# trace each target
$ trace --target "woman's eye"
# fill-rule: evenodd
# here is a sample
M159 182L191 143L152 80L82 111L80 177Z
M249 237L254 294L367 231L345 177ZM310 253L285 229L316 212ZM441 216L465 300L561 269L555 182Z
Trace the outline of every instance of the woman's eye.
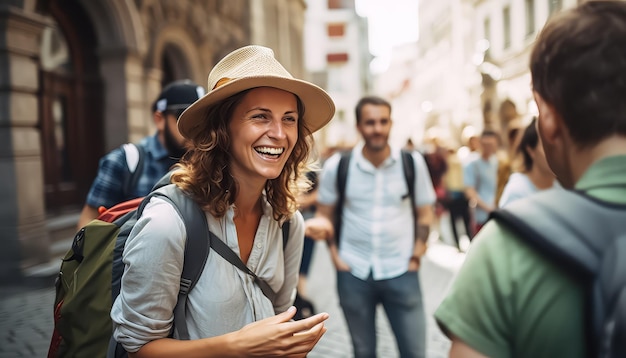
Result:
M297 121L295 117L289 116L290 117L285 117L284 120L287 121L291 122L295 122Z
M258 113L260 114L256 114L252 116L252 118L257 119L265 119L266 117L267 116L263 113Z

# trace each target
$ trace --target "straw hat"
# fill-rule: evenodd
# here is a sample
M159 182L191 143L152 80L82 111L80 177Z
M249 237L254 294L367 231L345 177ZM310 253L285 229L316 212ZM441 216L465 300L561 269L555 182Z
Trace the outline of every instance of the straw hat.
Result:
M273 50L260 46L253 45L240 48L227 55L213 68L208 77L208 84L207 88L209 92L186 109L179 118L178 127L181 134L186 138L190 138L201 122L206 119L208 108L229 97L242 91L258 87L271 87L281 89L297 95L303 103L305 108L305 123L311 132L318 130L330 121L334 115L335 107L331 98L323 89L311 83L294 78L275 58Z

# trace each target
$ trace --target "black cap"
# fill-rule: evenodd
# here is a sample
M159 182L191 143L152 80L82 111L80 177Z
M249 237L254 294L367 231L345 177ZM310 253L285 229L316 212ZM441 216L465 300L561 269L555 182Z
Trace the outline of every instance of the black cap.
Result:
M175 111L184 110L190 105L206 93L204 88L190 80L186 79L172 82L165 87L153 105L153 112L159 111L162 112L168 110Z

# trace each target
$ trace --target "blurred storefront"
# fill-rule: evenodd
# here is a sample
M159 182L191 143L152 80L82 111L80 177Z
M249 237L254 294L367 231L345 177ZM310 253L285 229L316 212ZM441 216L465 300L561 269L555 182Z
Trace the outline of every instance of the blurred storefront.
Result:
M78 213L97 170L98 159L106 152L128 141L136 141L154 131L150 107L163 85L175 79L189 78L203 85L213 64L230 51L240 46L252 43L273 47L280 61L297 77L305 77L303 53L303 25L306 4L303 0L197 0L193 1L143 0L13 0L0 3L0 142L0 170L3 174L0 189L0 242L3 247L0 256L0 280L20 277L23 269L49 260L59 239L73 233Z

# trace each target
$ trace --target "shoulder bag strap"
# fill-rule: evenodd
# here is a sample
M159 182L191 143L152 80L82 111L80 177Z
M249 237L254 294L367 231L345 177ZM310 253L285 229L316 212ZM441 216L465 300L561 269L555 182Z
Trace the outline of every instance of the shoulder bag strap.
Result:
M345 193L347 180L348 170L352 154L352 150L341 152L341 155L337 170L337 180L336 184L338 196L334 211L334 221L335 241L337 246L339 245L340 235L341 235L342 217L343 208L345 201Z
M145 160L145 152L142 146L132 143L127 143L122 146L125 155L128 172L129 173L125 178L123 185L124 196L130 197L140 178L143 173L143 169Z
M415 193L415 178L416 176L414 159L410 151L403 150L401 151L402 157L402 162L403 170L408 190L411 203L411 207L413 215L414 223L414 234L417 238L417 225L418 215L416 206Z

